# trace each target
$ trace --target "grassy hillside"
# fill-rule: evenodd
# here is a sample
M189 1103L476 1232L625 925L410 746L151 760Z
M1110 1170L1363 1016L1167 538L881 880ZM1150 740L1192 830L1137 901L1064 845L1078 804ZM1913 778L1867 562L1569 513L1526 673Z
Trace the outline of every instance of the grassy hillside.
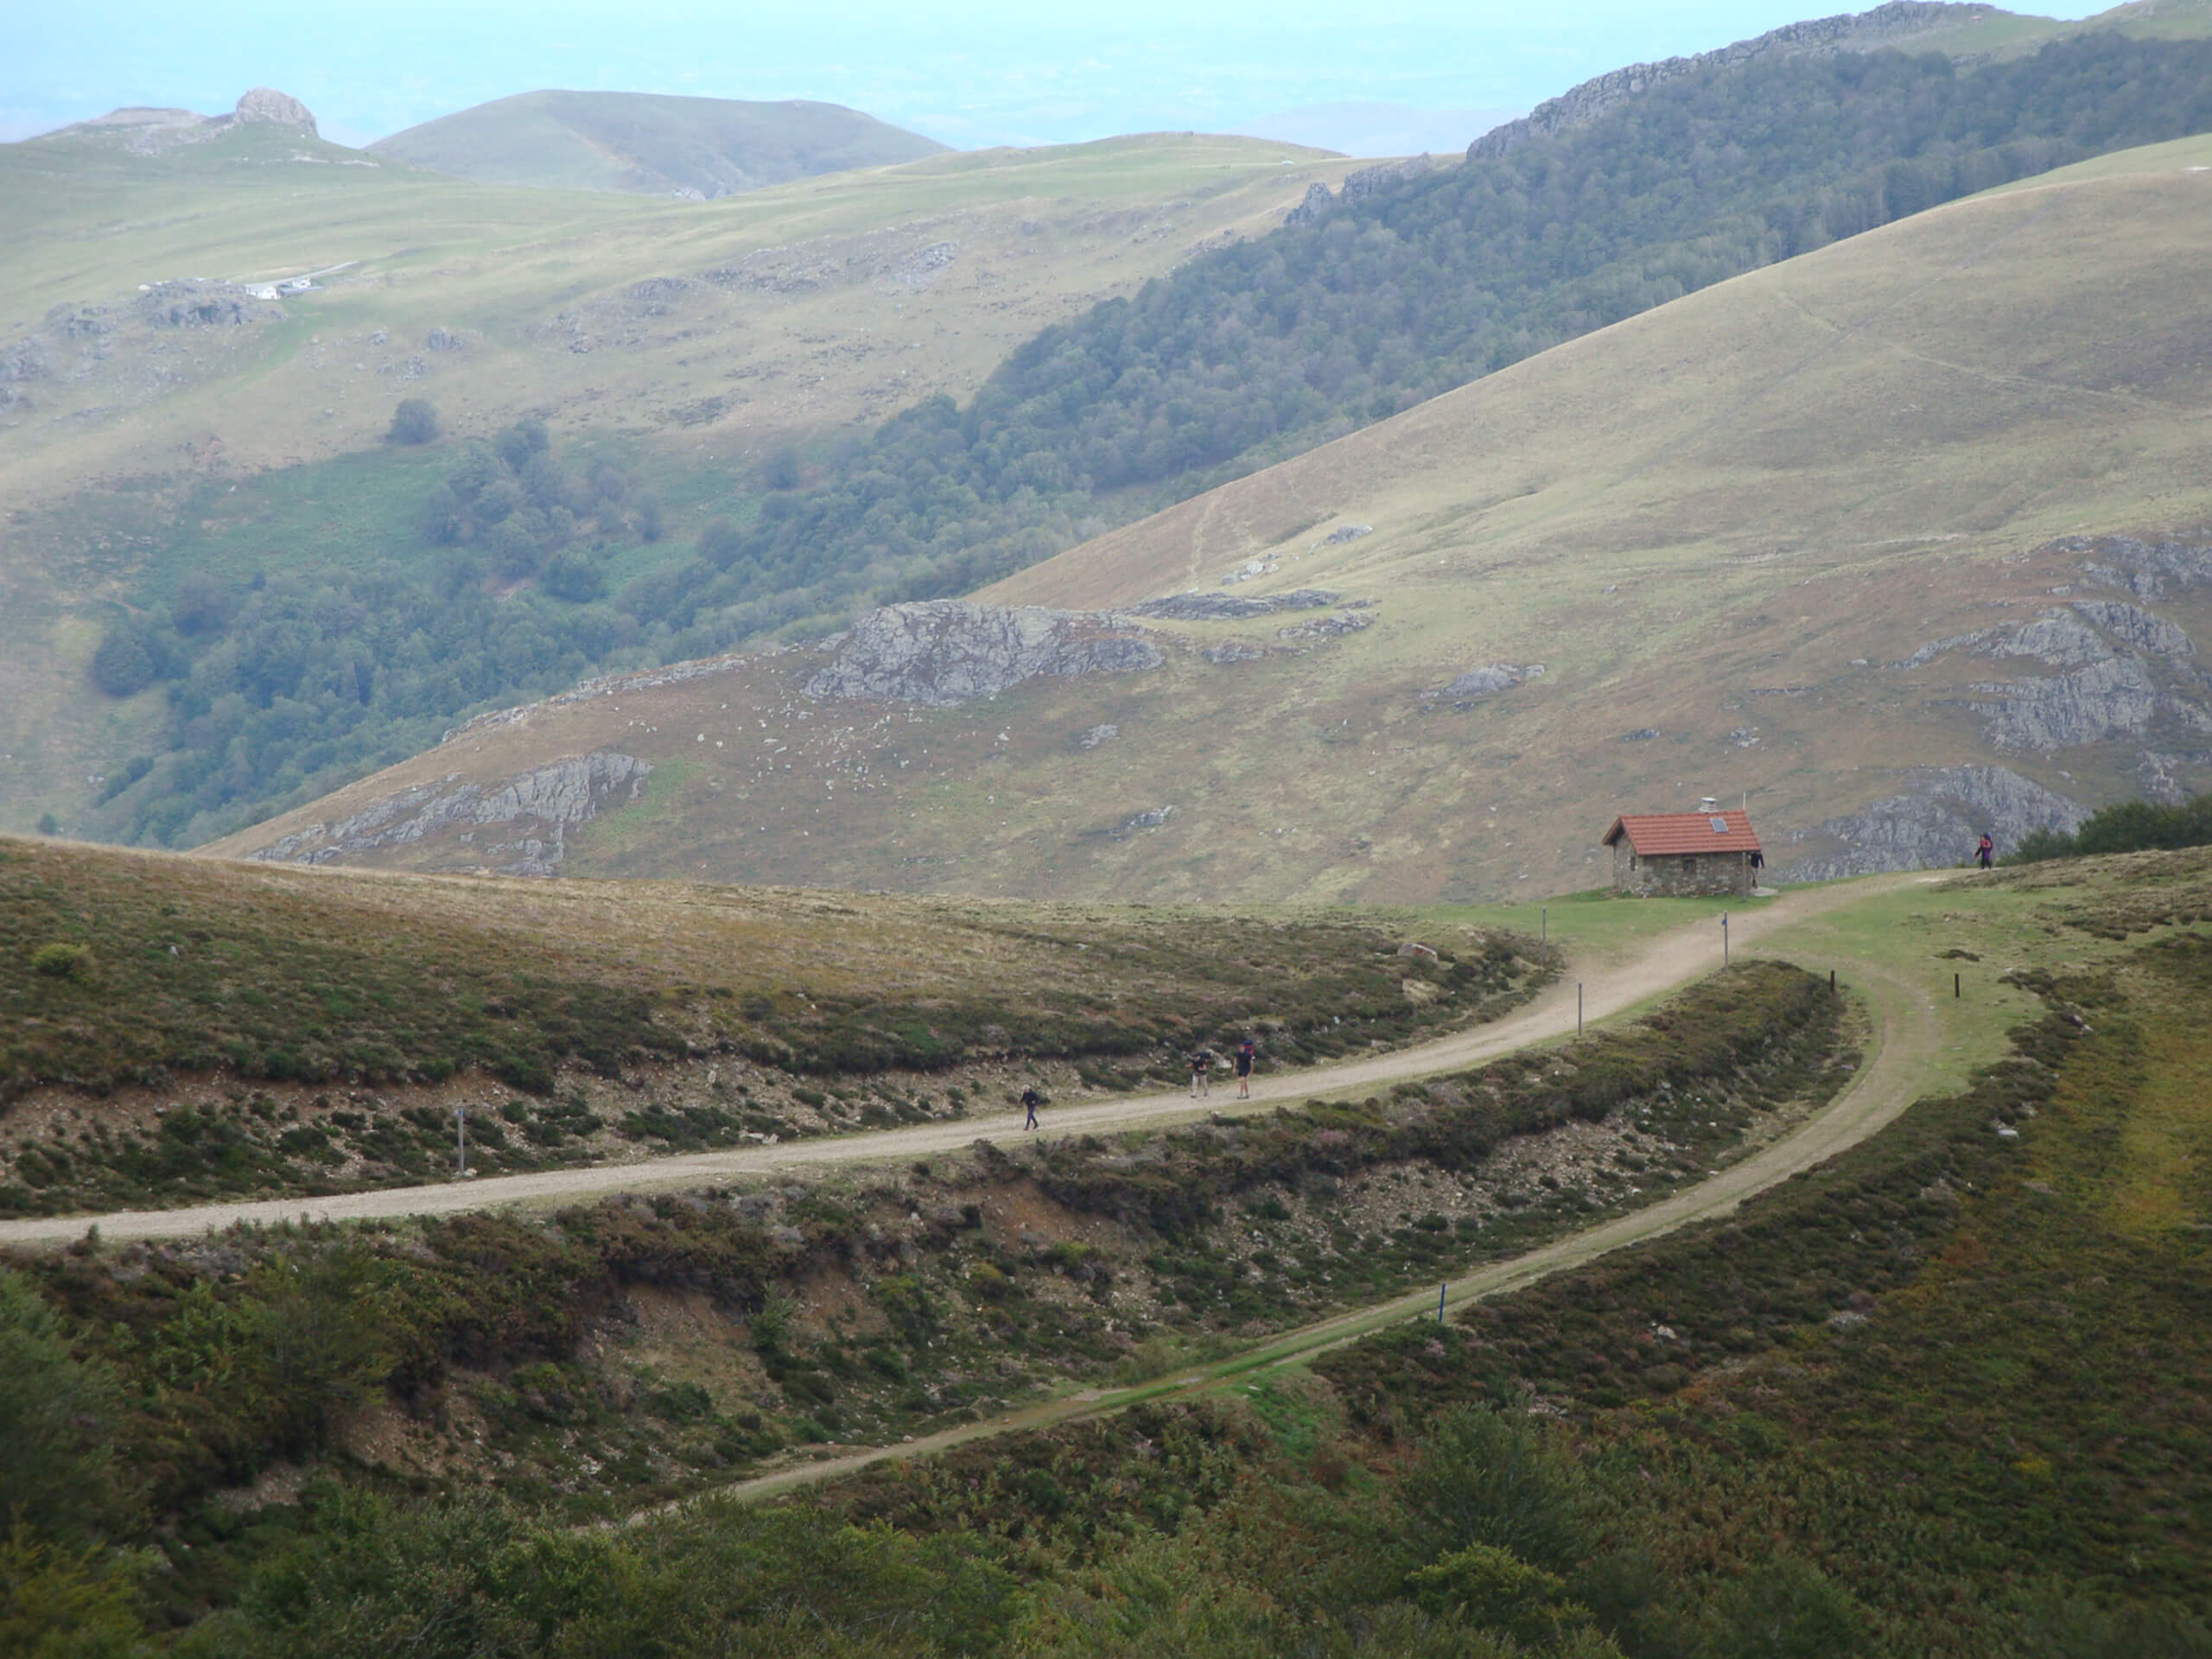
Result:
M1187 588L1235 599L1328 589L1334 609L1145 624L1164 661L1153 671L1038 679L949 709L813 700L803 690L830 652L769 654L660 686L640 680L469 731L414 761L223 844L240 853L346 819L396 792L457 774L493 785L560 756L614 752L660 766L638 804L606 813L570 840L571 868L601 874L699 873L976 893L1396 899L1495 896L1594 886L1606 873L1595 841L1616 812L1749 796L1775 868L1837 847L1823 823L1902 792L1996 786L1986 776L1914 771L1994 765L2075 800L2136 792L2158 754L2190 779L2192 682L2156 653L2110 646L2101 675L2142 655L2145 706L2087 700L2110 718L2043 753L1999 722L2074 683L1999 638L2071 603L2134 605L2202 642L2212 626L2201 553L2131 588L2114 550L2066 538L2194 526L2212 509L2200 461L2212 364L2194 350L2204 302L2190 274L2204 257L2212 141L2191 140L1942 209L1674 302L1049 561L985 594L989 601L1103 609ZM428 867L484 861L474 849L440 831L347 857ZM1457 676L1495 664L1545 671L1452 691ZM1933 855L1962 858L1972 839L1963 821ZM1915 662L1923 645L1997 631Z
M665 607L716 645L751 632L747 604L803 576L820 594L920 599L1028 564L1071 518L1125 517L1368 423L1541 350L1700 288L1967 194L2093 154L2212 130L2212 44L2141 43L2109 33L2053 42L2030 58L1964 69L1939 54L1851 54L1710 65L1510 151L1402 176L1386 169L1338 200L1316 199L1273 236L1212 250L1129 300L1110 302L1023 345L962 410L947 399L911 410L769 518L741 532L728 558L701 561Z
M377 141L368 148L379 156L482 183L664 194L694 192L709 200L817 175L913 161L944 151L945 146L839 105L795 100L770 103L621 92L540 91L503 99L434 120Z
M308 685L227 653L256 648L192 623L148 660L197 664L159 740L127 763L133 802L84 822L103 832L189 843L296 803L428 738L429 724L501 696L516 701L585 671L693 656L768 634L819 635L862 601L948 594L1045 556L1153 499L1251 467L1671 295L2075 155L2211 121L2200 49L2141 46L2111 34L2052 45L2030 60L1961 73L1940 55L1790 59L1707 70L1510 155L1380 183L1269 236L1205 251L1128 304L1116 300L1021 346L963 410L947 395L915 404L868 439L770 458L758 515L741 499L689 562L639 571L603 613L532 613L526 639L454 614L457 639L397 621L390 632L429 632L433 658L455 663L458 686L361 682L358 670ZM526 582L575 519L608 516L547 486L532 543L493 557L494 578ZM410 615L468 587L461 574L393 601L385 582L351 595L373 613ZM600 569L552 584L575 603L611 588ZM370 660L321 626L308 654ZM314 710L306 721L258 716L281 700ZM937 242L919 256L930 283L953 245Z
M1555 969L1552 954L1536 943L1459 928L1440 941L1452 959L1402 963L1389 921L1283 912L1249 917L991 906L651 884L543 886L327 875L46 842L0 841L0 1208L36 1214L201 1196L336 1190L422 1179L447 1144L454 1108L512 1105L512 1148L493 1128L480 1162L487 1169L632 1155L642 1147L711 1144L960 1112L963 1096L1019 1075L1077 1092L1179 1078L1189 1048L1264 1031L1273 1064L1294 1064L1484 1018L1520 999Z
M1259 141L1166 137L1044 150L963 155L785 186L707 204L474 185L262 126L148 156L94 131L0 147L0 216L40 230L0 250L0 824L26 830L47 810L79 825L92 776L115 772L160 729L159 697L119 707L88 695L86 666L104 628L130 608L161 607L190 569L251 575L419 558L426 493L451 448L396 451L381 442L403 397L435 405L450 446L541 411L565 446L602 448L661 500L683 546L715 511L743 511L765 454L788 442L830 447L839 429L940 389L964 396L1013 346L1050 322L1167 268L1194 242L1274 222L1309 182L1348 166ZM245 305L241 322L158 327L145 283L194 277L269 283L338 265L309 292ZM649 569L657 556L632 541L610 551Z
M1958 967L1967 995L1934 1011L1945 1052L2002 1055L1827 1164L1715 1220L1288 1363L1260 1365L1270 1332L1503 1257L1681 1184L1797 1122L1849 1075L1850 1018L1821 976L1774 960L1740 963L1629 1027L1372 1098L1101 1142L1051 1142L817 1180L354 1230L283 1229L163 1246L81 1245L0 1271L10 1586L34 1635L159 1631L183 1654L566 1654L579 1650L923 1655L1357 1652L1580 1659L2197 1655L2205 1646L2203 1247L2206 1042L2186 1014L2203 992L2209 861L2199 852L2055 866L1873 895L1816 920L1790 946L1841 956L1913 1003ZM951 1446L785 1497L715 1503L715 1487L945 1429ZM1025 1429L1020 1406L1103 1397L1122 1410Z

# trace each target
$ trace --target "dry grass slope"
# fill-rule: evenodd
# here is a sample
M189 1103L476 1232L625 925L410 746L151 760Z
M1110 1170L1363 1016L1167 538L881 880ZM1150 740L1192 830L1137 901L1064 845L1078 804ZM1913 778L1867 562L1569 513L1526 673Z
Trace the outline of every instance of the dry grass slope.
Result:
M2097 532L2188 531L2212 512L2205 459L2212 382L2199 271L2211 247L2212 141L2147 149L1933 213L1710 289L1533 359L1368 430L1084 545L985 592L984 600L1098 608L1187 588L1252 595L1313 585L1372 603L1340 638L1282 637L1287 620L1154 625L1168 661L1154 672L1033 682L988 702L939 711L809 702L810 655L760 658L702 680L533 710L223 844L235 855L447 773L501 779L555 756L613 747L660 765L644 803L605 817L571 842L576 869L1066 896L1408 900L1542 894L1601 880L1595 840L1615 811L1748 795L1777 863L1826 845L1818 826L1910 782L1901 768L1994 762L2082 800L2133 791L2156 734L2048 753L1999 748L1974 703L2000 668L1962 651L1899 669L1923 643L2037 616L2076 590L2085 557L2054 540ZM1484 696L1425 698L1467 668L1543 664L1544 675ZM2205 588L2172 587L2157 608L2183 630L2212 640ZM467 850L434 839L373 857L433 865L467 862ZM2173 738L2182 783L2195 778L2183 731ZM1373 533L1328 545L1338 524Z

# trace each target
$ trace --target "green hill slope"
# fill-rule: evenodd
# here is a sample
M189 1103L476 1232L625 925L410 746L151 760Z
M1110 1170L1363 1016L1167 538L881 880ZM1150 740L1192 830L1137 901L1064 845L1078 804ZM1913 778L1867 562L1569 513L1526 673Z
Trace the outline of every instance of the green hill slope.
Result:
M715 198L822 174L914 161L944 151L945 146L840 105L805 101L758 102L636 93L547 90L499 99L405 130L370 144L373 154L482 183Z
M159 613L193 571L225 580L435 561L421 531L429 496L463 443L538 413L580 467L594 444L665 507L668 540L611 539L604 550L618 583L658 567L717 512L745 512L767 453L793 442L830 448L838 432L940 390L965 397L1022 339L1168 268L1192 245L1271 226L1313 181L1338 180L1349 164L1262 141L1165 136L1032 151L959 155L795 182L705 204L474 184L262 125L219 130L191 144L143 154L117 133L85 130L0 148L0 220L35 229L0 249L0 823L26 830L47 810L79 827L98 783L156 744L168 713L159 693L118 705L94 691L86 666L105 631L123 617ZM416 449L380 442L402 397L435 404L449 442ZM266 300L238 290L315 273L312 289ZM434 738L448 707L391 758Z
M1775 865L1831 869L1956 858L1980 827L2006 841L2113 795L2202 784L2208 711L2190 642L2212 640L2212 560L2196 537L2150 544L2212 510L2201 462L2212 365L2201 349L2212 141L2198 138L1937 210L1681 299L1060 556L984 593L984 601L1103 612L1187 589L1200 598L1163 613L1065 626L1018 653L976 625L910 616L829 648L709 664L685 678L645 677L470 728L417 760L224 843L221 849L419 866L509 864L425 806L471 785L489 793L560 757L621 753L658 767L643 796L573 835L566 868L990 892L1417 899L1581 888L1605 878L1595 841L1615 813L1749 795ZM495 840L549 833L530 817Z
M963 409L918 408L779 518L747 536L731 569L696 569L675 607L686 625L764 585L788 585L791 565L880 567L880 546L902 560L896 583L873 582L875 598L949 593L1033 559L1034 528L1049 512L1118 518L1337 436L1543 349L1714 283L1967 194L2092 155L2212 129L2212 42L2140 42L2108 32L2054 41L2026 59L1961 69L1940 54L1844 54L1714 63L1510 151L1403 176L1382 168L1334 200L1317 194L1274 236L1211 251L1128 300L1109 302L1021 346ZM951 560L937 550L947 519L963 527Z
M454 668L454 686L409 669L366 688L351 664L389 653L320 621L303 592L272 658L255 643L263 601L241 600L238 638L192 626L149 656L174 682L169 726L127 764L137 794L92 822L106 831L188 843L312 795L349 771L427 741L435 723L503 696L518 700L589 669L679 659L766 634L819 635L865 602L954 594L1055 551L1092 529L1323 438L1678 293L2081 154L2212 123L2212 47L2146 46L2107 34L2052 44L2024 61L1961 72L1942 55L1845 54L1715 66L1511 154L1413 176L1365 173L1338 198L1317 194L1273 235L1214 245L1129 299L1114 299L1020 344L963 409L950 394L917 403L879 429L758 474L763 496L734 500L690 560L622 561L566 588L575 597L604 587L612 613L533 618L529 639L513 639L518 610L478 626L419 573L353 596L400 635L432 611L463 637L425 629L425 658ZM525 581L538 562L526 546L495 574ZM572 310L567 343L598 349ZM314 639L304 658L289 642L302 620ZM565 532L542 529L533 540L546 553ZM321 657L339 671L301 673Z

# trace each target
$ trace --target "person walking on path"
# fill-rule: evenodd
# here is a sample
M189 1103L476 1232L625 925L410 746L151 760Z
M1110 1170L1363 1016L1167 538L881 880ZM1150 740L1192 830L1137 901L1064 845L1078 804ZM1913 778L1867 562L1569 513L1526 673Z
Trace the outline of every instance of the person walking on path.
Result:
M1039 1128L1038 1107L1045 1103L1045 1096L1032 1084L1025 1089L1020 1096L1020 1103L1026 1111L1025 1131Z
M1235 1070L1238 1081L1238 1098L1250 1098L1250 1082L1256 1055L1256 1045L1249 1035L1237 1048L1235 1057Z
M1209 1094L1209 1074L1211 1058L1210 1051L1201 1047L1193 1051L1190 1058L1192 1084L1192 1098L1198 1098Z
M1989 870L1993 865L1993 839L1987 832L1980 836L1976 848L1975 857L1978 867L1984 870Z

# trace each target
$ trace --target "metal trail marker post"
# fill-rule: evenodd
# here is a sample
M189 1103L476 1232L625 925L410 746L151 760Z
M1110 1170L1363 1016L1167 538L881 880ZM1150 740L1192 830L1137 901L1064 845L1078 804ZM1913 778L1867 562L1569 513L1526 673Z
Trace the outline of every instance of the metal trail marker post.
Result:
M457 1178L466 1179L469 1173L466 1160L466 1107L456 1107L455 1111L457 1135Z
M1548 942L1548 906L1540 908L1540 941Z
M1577 991L1577 1033L1579 1039L1583 1033L1584 1013L1584 988L1582 982L1578 982Z
M1721 929L1723 935L1724 959L1724 967L1729 964L1729 918L1725 910L1720 918Z
M1446 1295L1448 1287L1448 1283L1440 1285L1440 1294L1437 1319L1440 1325L1444 1324L1446 1318Z

